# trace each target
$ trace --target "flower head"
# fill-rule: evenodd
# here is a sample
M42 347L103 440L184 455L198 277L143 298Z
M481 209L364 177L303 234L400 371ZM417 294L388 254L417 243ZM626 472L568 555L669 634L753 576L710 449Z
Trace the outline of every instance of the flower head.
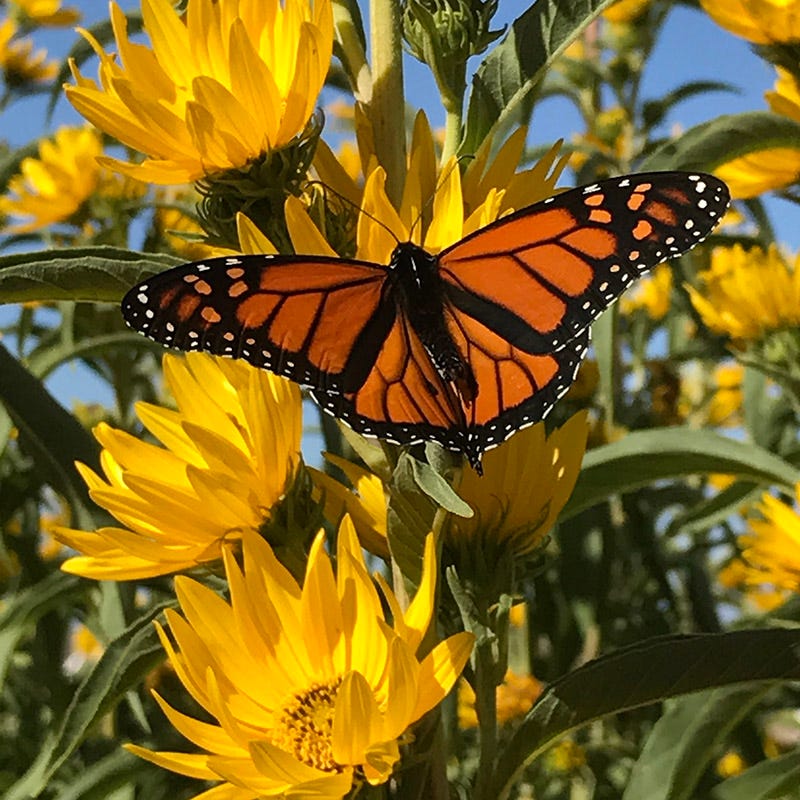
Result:
M106 53L90 33L83 32L100 59L100 87L73 67L76 85L66 87L67 96L77 110L99 128L148 157L140 165L105 159L112 168L146 181L163 184L188 183L217 172L242 167L271 150L283 147L304 130L313 112L331 60L333 24L330 0L264 0L192 0L183 21L168 0L142 0L142 13L152 49L128 40L125 16L114 1L111 5L111 20L121 63Z
M780 189L797 182L800 177L800 148L792 146L768 146L764 149L756 150L733 158L715 168L715 174L727 183L733 198L749 199L770 190ZM772 111L800 123L800 90L794 75L780 67L776 67L778 75L773 91L766 92L765 96Z
M531 708L541 693L544 685L532 675L517 674L509 668L504 677L503 681L496 689L497 722L503 724L524 716ZM477 727L478 721L475 706L476 699L474 691L467 681L463 679L459 682L458 693L458 714L459 726L464 729Z
M167 616L174 643L158 628L176 674L196 700L217 722L200 722L173 709L159 695L155 696L173 726L205 752L195 754L150 752L136 746L129 750L173 771L222 783L215 789L229 798L292 797L342 798L356 782L384 783L399 759L399 742L411 724L444 698L462 671L472 647L473 634L459 633L443 641L422 658L417 651L433 617L437 563L432 535L427 539L421 585L405 614L385 582L379 582L393 619L388 621L378 594L368 575L352 524L346 518L339 529L336 576L321 532L311 548L302 589L279 562L266 542L250 531L244 532L242 566L228 546L222 550L230 589L230 604L197 582L180 575L175 581L183 616L169 609Z
M714 381L716 385L716 390L709 403L708 410L708 422L713 425L732 425L740 423L740 415L743 399L743 389L744 367L737 362L719 363L714 370Z
M455 156L439 168L436 160L434 138L425 115L421 111L416 117L402 199L396 209L385 192L385 171L379 167L371 169L361 192L352 181L349 190L342 186L341 193L350 196L357 193L361 196L361 213L358 220L356 258L386 264L398 241L413 241L434 254L510 211L532 204L553 194L556 183L566 163L566 158L557 159L558 144L535 165L520 172L516 171L524 150L526 130L520 128L510 137L490 161L490 143L483 144L462 175ZM295 246L308 253L309 241L307 226L293 225L287 212L287 221ZM320 234L311 245L315 253L333 255L332 251ZM329 170L323 179L327 181L333 172Z
M102 152L101 138L97 131L87 126L78 128L65 126L58 129L51 140L41 140L38 158L29 157L22 160L19 173L9 180L7 196L0 197L0 213L20 219L18 223L9 226L9 232L27 232L41 229L53 224L70 222L81 223L81 212L86 202L99 195L115 197L140 195L147 189L144 185L112 175L98 164L97 159Z
M800 6L793 0L701 0L701 6L719 25L731 32L756 44L766 44L795 42L800 40Z
M735 340L759 340L772 332L797 326L800 322L800 272L797 258L794 267L789 266L774 245L765 252L758 247L747 250L738 245L732 247L716 248L712 251L710 269L700 274L703 287L701 291L692 287L687 287L693 304L707 326L716 332L726 334Z
M622 313L629 315L641 309L654 321L658 321L664 318L669 310L673 283L673 275L671 267L666 264L659 264L652 273L637 283L635 287L624 295L620 301Z
M618 0L603 12L603 17L612 23L623 24L635 21L643 15L650 5L651 0Z
M3 73L6 84L11 87L22 87L31 83L42 83L53 79L59 70L55 62L47 62L47 52L43 49L33 52L33 42L27 38L15 38L17 31L17 26L12 19L8 18L0 22L0 68Z
M449 543L455 548L474 548L477 544L491 545L493 549L509 551L516 555L528 554L540 546L571 494L578 476L586 445L588 430L586 412L579 412L548 436L542 423L526 428L484 456L484 477L479 477L472 471L464 471L458 492L476 512L472 518L452 517L447 535Z
M137 413L146 429L164 444L163 448L101 423L94 432L102 447L103 478L84 465L78 465L93 499L126 527L105 527L92 532L57 528L58 538L83 554L64 563L64 570L95 579L128 579L172 573L221 559L223 543L240 541L244 531L258 530L270 519L270 512L290 486L299 462L301 427L301 399L297 385L244 362L216 358L202 353L190 353L184 358L164 356L164 377L177 405L176 411L144 403L137 404Z
M80 20L81 14L77 9L71 7L61 8L61 0L9 0L9 5L12 11L17 13L22 19L32 25L57 27L74 25Z
M800 592L800 516L794 508L766 492L757 508L760 518L749 518L750 532L738 538L743 560L747 566L746 582L751 585L768 584L777 590ZM796 488L796 497L800 501L800 483Z

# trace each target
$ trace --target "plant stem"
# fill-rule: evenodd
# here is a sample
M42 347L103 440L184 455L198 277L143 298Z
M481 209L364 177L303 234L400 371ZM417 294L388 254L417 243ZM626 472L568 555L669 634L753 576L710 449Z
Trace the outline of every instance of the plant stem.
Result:
M404 176L406 171L405 112L402 64L402 20L399 0L370 0L371 20L372 72L373 83L372 100L369 109L378 161L387 172L386 191L389 199L398 209L402 197Z
M443 165L449 158L456 153L461 140L462 130L462 112L460 107L458 108L448 109L446 113L445 135L441 159Z
M488 640L476 647L475 658L475 682L476 710L479 728L480 744L479 764L475 782L474 800L489 800L497 751L497 721L495 667L495 660L492 653L492 641Z

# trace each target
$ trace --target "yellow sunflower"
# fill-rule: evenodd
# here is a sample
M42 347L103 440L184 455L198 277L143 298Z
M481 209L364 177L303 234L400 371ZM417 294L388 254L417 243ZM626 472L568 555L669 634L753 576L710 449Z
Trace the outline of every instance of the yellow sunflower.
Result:
M496 448L487 452L483 459L484 477L479 477L473 470L464 470L458 489L459 494L475 511L472 518L451 517L446 538L453 548L474 549L476 545L523 556L539 548L571 494L579 474L588 436L587 412L579 412L547 436L543 422L524 429Z
M660 264L647 276L636 284L631 291L627 292L620 300L620 309L623 314L630 315L639 310L644 311L653 321L659 321L665 317L670 307L673 282L672 268L667 264Z
M800 259L791 268L773 244L766 252L759 248L744 249L739 244L732 247L716 248L712 252L710 269L699 274L702 290L687 286L692 303L710 329L727 335L740 342L759 340L771 332L800 325Z
M751 585L768 584L776 590L800 592L800 516L793 507L766 492L757 508L760 517L749 517L750 532L738 538L743 560L747 566L746 582ZM800 483L796 489L796 497L800 502Z
M650 5L651 0L618 0L603 12L603 17L609 21L616 24L624 24L634 21L643 15Z
M39 230L53 224L74 222L79 226L83 221L79 213L87 202L97 196L108 197L137 197L146 192L146 185L113 175L99 165L97 160L102 152L102 142L99 133L91 127L64 127L58 129L52 139L42 140L39 146L39 158L29 157L22 160L19 173L9 180L7 194L0 198L0 213L19 220L8 226L8 232L19 233Z
M475 512L472 518L451 517L446 529L446 540L452 549L474 549L478 544L497 553L509 552L516 556L526 555L540 546L569 498L578 476L587 441L588 427L586 412L579 412L548 436L543 423L528 427L486 454L483 461L484 475L480 478L473 470L465 470L456 491ZM376 555L388 555L385 487L379 477L338 457L326 456L344 471L353 488L349 489L328 475L314 473L315 484L325 493L325 515L334 522L347 512L352 518L362 544Z
M333 38L333 20L330 0L261 0L192 0L184 20L176 13L170 0L142 0L142 15L153 49L129 41L124 15L116 3L111 2L111 17L120 61L105 53L90 32L82 31L100 59L100 86L83 76L73 64L76 85L66 87L66 95L77 110L99 128L147 157L140 165L104 158L106 166L151 183L168 184L188 183L223 170L242 167L271 150L283 147L304 130L313 112L330 64Z
M61 8L61 0L9 0L9 7L11 11L31 25L53 27L70 26L75 24L80 20L81 14L75 7Z
M102 423L94 432L103 449L101 457L104 478L82 464L78 466L89 487L92 499L115 517L125 527L107 527L91 532L62 528L54 529L58 539L83 554L66 560L63 570L95 579L133 579L177 572L220 560L224 542L239 542L244 532L258 530L270 519L270 512L290 486L299 463L301 428L301 398L297 385L245 363L192 352L184 358L164 355L165 381L175 399L177 411L139 402L136 412L146 429L165 446L150 444Z
M33 42L28 38L15 38L18 30L16 23L10 17L0 21L0 69L8 86L14 88L20 88L32 83L43 83L53 79L58 71L58 65L54 62L47 62L47 52L43 49L33 52Z
M503 724L524 716L531 708L542 692L543 684L531 675L518 674L509 668L504 677L503 682L496 687L497 722ZM459 726L463 729L475 728L478 724L477 714L475 708L475 693L467 681L462 678L458 687L458 707L457 711Z
M717 24L729 31L756 44L767 44L797 42L800 38L800 4L791 0L701 0L701 6Z
M346 518L338 531L336 576L320 532L311 550L302 588L278 561L267 543L251 531L244 532L241 567L230 546L222 548L230 591L230 602L193 580L179 575L175 584L183 615L167 610L171 638L159 627L160 636L179 679L215 722L203 722L178 712L154 694L173 726L204 752L198 753L152 752L132 745L127 749L169 770L220 783L210 792L234 800L259 797L311 797L336 800L363 782L375 785L387 782L400 757L399 746L411 725L444 698L459 676L471 652L474 636L464 632L453 635L422 656L419 648L434 615L437 567L433 537L427 539L421 585L405 613L384 581L379 582L393 619L387 620L383 604L369 576L352 526Z

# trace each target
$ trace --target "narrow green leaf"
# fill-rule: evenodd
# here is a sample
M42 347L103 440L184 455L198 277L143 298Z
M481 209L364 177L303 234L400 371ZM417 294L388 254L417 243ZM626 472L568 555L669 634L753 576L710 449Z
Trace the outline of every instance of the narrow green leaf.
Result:
M558 0L539 0L513 22L507 35L487 56L473 75L471 93L467 109L465 135L460 148L461 154L474 154L488 135L512 121L551 64L595 17L607 6L611 4L610 0L575 0L569 3Z
M667 536L673 536L679 534L692 534L702 532L738 513L743 506L750 505L764 489L758 484L748 481L738 481L719 492L712 497L676 515L669 525L667 531Z
M123 346L129 348L143 348L161 354L164 350L163 346L133 331L122 331L120 332L87 337L77 341L59 342L43 348L38 348L26 357L27 366L33 374L40 378L44 378L61 365L76 358L89 358L106 352L110 349Z
M720 116L711 121L691 128L675 140L667 143L648 156L640 166L641 171L683 169L694 169L709 171L736 158L757 151L781 147L797 149L800 138L800 124L786 117L762 111Z
M43 616L56 608L73 606L88 590L89 584L74 576L57 571L31 586L14 595L5 595L4 606L0 615L0 691L3 686L14 654L19 642Z
M799 797L798 789L800 785L800 750L795 750L782 756L759 763L739 775L730 778L712 789L711 796L714 800L788 800Z
M554 682L543 694L517 729L499 757L491 797L505 798L523 767L565 733L604 716L696 691L755 681L797 680L800 676L800 630L769 629L736 631L728 633L658 637L620 650L592 661Z
M0 344L0 399L19 430L20 442L33 458L45 479L58 491L66 497L79 525L92 525L88 510L93 507L85 484L73 463L77 460L99 470L99 447L93 438L70 413L52 397L41 382L34 376Z
M461 517L470 518L474 513L472 508L458 495L450 484L428 464L417 460L412 459L412 469L417 486L430 498L434 500L438 505L447 511Z
M81 248L68 248L27 253L18 253L0 257L0 303L62 300L117 303L132 286L149 276L180 264L183 260L164 254L142 253L104 246Z
M40 758L29 773L21 779L8 796L9 800L26 797L22 790L33 796L38 795L81 743L92 726L124 697L125 693L140 683L143 677L163 659L164 655L152 621L175 602L169 602L157 606L138 619L110 644L76 693L53 740L44 746Z
M616 336L618 313L618 306L614 305L596 321L590 330L593 346L596 356L599 374L599 402L608 421L613 421L615 417L616 386L615 371Z
M54 800L108 800L116 790L128 785L133 786L140 775L151 767L146 762L122 749L118 749L86 767L65 787L60 789L54 796Z
M675 427L632 432L619 441L596 448L587 453L574 491L562 514L562 520L592 506L613 494L624 493L658 480L694 474L715 473L730 474L764 484L775 484L792 489L800 479L800 470L779 457L756 445L733 440L710 431Z
M418 586L421 579L425 537L431 532L436 508L434 504L418 485L413 464L414 458L407 453L402 453L399 459L388 486L389 499L387 509L387 535L391 554L406 579L414 586Z
M642 109L642 115L646 125L652 127L661 123L666 115L680 102L700 94L705 94L712 92L742 93L737 87L729 83L717 81L707 81L700 80L684 83L660 98L644 101Z
M698 782L710 761L719 753L719 748L727 736L760 700L767 690L762 686L755 688L749 686L713 689L673 701L651 731L643 750L634 767L621 800L691 800Z

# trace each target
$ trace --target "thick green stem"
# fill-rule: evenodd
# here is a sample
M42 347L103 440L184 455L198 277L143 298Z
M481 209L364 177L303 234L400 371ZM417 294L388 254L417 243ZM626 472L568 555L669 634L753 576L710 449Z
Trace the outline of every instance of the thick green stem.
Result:
M378 161L387 172L386 189L389 199L397 208L400 204L406 168L405 111L402 63L402 26L400 0L370 0L373 93L369 109Z
M492 641L487 641L477 647L475 655L475 678L476 710L479 728L480 745L479 764L475 782L474 800L491 800L490 793L497 752L497 720L495 667L495 661L492 651Z
M443 165L451 156L456 154L461 140L462 130L462 113L460 108L452 110L448 110L446 116L444 144L441 159Z

